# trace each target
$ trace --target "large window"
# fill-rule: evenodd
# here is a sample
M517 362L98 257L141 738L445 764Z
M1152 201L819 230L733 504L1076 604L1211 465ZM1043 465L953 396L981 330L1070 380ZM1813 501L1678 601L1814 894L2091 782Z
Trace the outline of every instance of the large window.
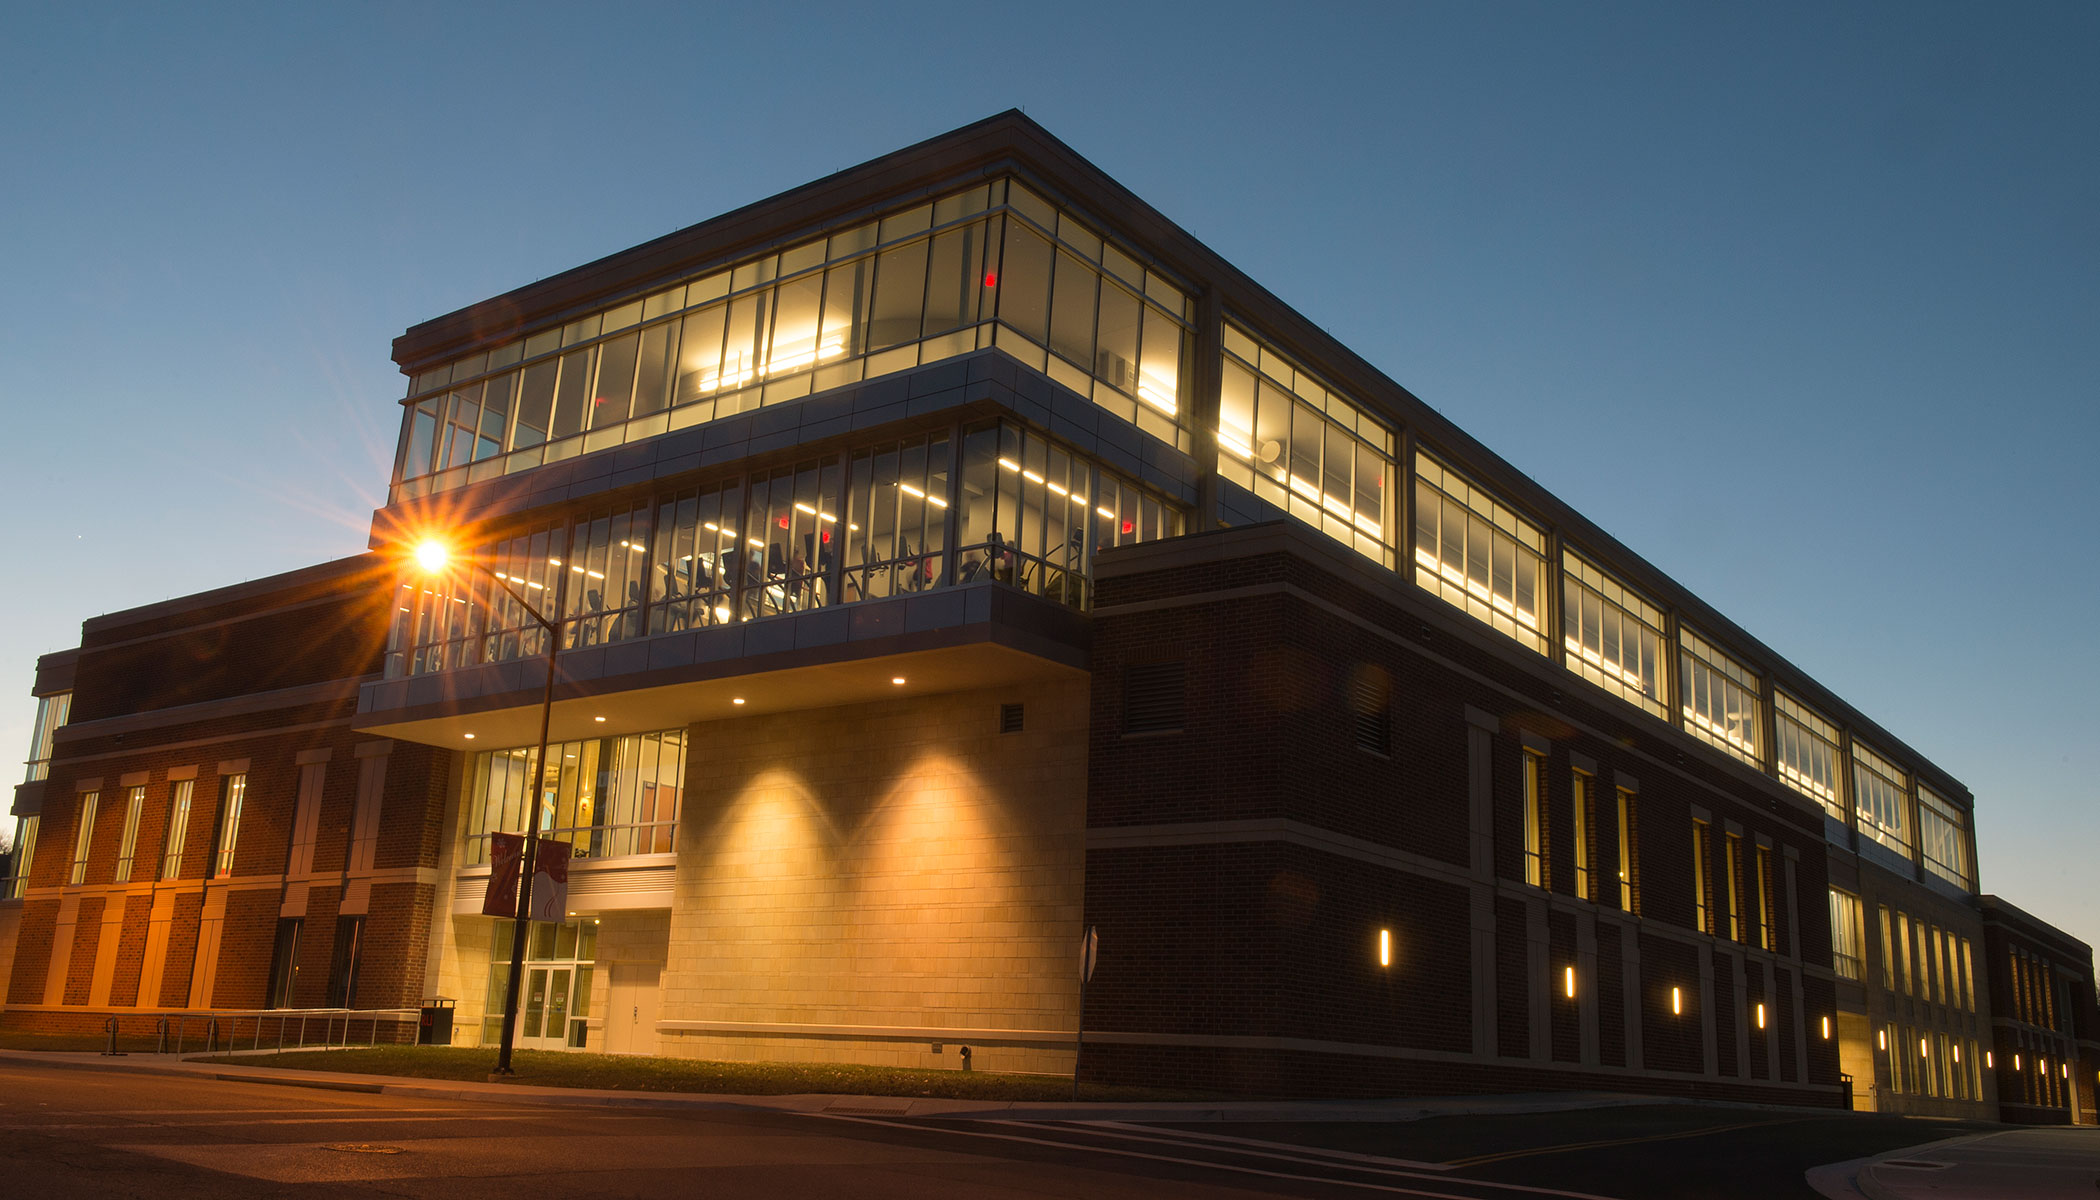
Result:
M194 780L184 779L171 783L170 809L164 833L162 864L159 878L164 881L180 879L194 788Z
M1844 801L1839 789L1840 734L1837 727L1783 691L1774 691L1776 727L1775 754L1778 778L1799 792L1817 801L1831 818L1842 823L1845 819Z
M1692 874L1695 926L1701 933L1713 933L1713 924L1710 895L1709 876L1711 858L1710 829L1708 822L1695 818L1692 823Z
M1543 755L1527 750L1523 754L1523 802L1522 815L1523 829L1524 879L1527 884L1543 888L1547 886L1546 855L1543 810L1543 796L1545 760Z
M1864 938L1862 907L1857 897L1834 887L1829 893L1831 932L1834 970L1839 977L1861 982L1865 981Z
M224 776L220 782L220 802L218 810L212 877L225 877L232 873L247 782L246 773Z
M413 380L400 442L397 499L444 490L997 345L1184 452L1191 442L1181 425L1192 303L1185 292L1072 211L1063 211L1020 185L1002 179L920 204L423 372Z
M1620 908L1629 913L1639 914L1637 802L1634 792L1620 787L1617 791L1618 839L1618 875Z
M18 818L8 856L0 862L0 900L22 898L25 894L32 866L40 819L37 814Z
M1687 730L1752 766L1762 768L1759 678L1749 667L1690 630L1680 626L1681 708Z
M685 735L682 729L552 744L541 802L533 825L542 836L571 844L574 856L595 858L672 853L684 776ZM522 831L526 826L529 801L537 776L537 747L522 747L484 752L476 756L468 800L466 862L475 864L489 862L489 834Z
M1415 559L1417 584L1540 654L1548 650L1542 582L1546 577L1544 531L1477 486L1431 457L1415 455Z
M114 875L114 882L128 882L131 877L136 849L137 835L146 793L145 786L135 786L128 789L124 821L122 829Z
M1660 609L1583 558L1571 552L1565 555L1563 625L1568 667L1595 684L1638 705L1659 717L1668 717L1663 697L1663 615Z
M1958 808L1921 785L1918 790L1920 838L1926 870L1966 890L1974 890L1973 873L1968 846L1965 817Z
M1229 322L1225 323L1219 429L1219 475L1387 567L1394 566L1391 483L1394 473L1392 433L1349 399L1251 333Z
M1852 748L1854 791L1859 829L1862 834L1907 858L1913 856L1908 807L1908 775L1871 750L1855 741Z
M496 579L463 567L441 582L412 576L401 584L386 671L390 679L545 654L544 633L512 593L561 623L564 647L588 646L994 579L1078 606L1088 604L1092 555L1100 548L1181 534L1180 511L1128 480L1015 425L989 423L966 432L959 479L952 435L943 432L853 447L843 453L664 494L642 504L518 531L470 552Z
M55 731L67 723L71 696L71 692L62 692L38 697L38 710L33 728L26 778L30 782L46 779L53 752Z
M75 828L76 845L68 882L73 886L84 883L89 858L99 799L99 792L87 792L79 795Z

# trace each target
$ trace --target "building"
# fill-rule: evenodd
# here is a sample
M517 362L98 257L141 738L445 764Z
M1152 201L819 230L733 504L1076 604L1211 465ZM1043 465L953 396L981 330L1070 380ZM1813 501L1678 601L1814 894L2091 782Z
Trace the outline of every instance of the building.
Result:
M2090 947L1992 894L1981 897L1989 989L1994 999L1990 1048L1985 1067L1995 1072L2002 1120L2041 1124L2096 1124L2095 1085L2100 1082L2100 1010L2096 1010L2093 961Z
M534 932L519 1044L662 1054L952 1065L966 1043L978 1068L1070 1072L1082 1000L1072 953L1086 927L1101 931L1100 967L1084 994L1088 1078L1314 1095L1594 1087L1885 1109L1988 1115L1997 1081L1976 1065L1994 1011L1971 973L1984 928L1975 896L1972 796L1956 780L1617 542L1019 114L1008 113L410 329L393 347L408 383L398 464L367 555L87 622L80 647L39 664L47 717L14 807L23 827L6 1025L150 1020L158 1010L410 1005L429 993L459 998L462 1041L495 1038L508 928L480 914L492 835L526 822L548 643L520 596L561 627L540 830L573 845L567 923ZM470 549L475 568L419 575L399 551L433 535Z

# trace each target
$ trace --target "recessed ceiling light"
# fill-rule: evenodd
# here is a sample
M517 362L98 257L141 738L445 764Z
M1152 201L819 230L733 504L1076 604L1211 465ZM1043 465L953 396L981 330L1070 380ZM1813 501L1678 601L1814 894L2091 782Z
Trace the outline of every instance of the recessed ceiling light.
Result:
M740 706L745 704L746 702L745 698L740 697L736 697L732 699L732 704Z

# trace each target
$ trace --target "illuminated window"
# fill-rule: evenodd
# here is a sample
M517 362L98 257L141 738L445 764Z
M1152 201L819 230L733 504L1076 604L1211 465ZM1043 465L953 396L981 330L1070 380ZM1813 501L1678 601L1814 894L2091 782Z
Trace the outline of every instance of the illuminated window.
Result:
M1259 338L1229 322L1225 326L1219 435L1219 475L1385 566L1393 567L1391 482L1394 477L1393 434L1352 401Z
M246 773L223 776L220 782L220 800L216 821L213 878L231 875L247 783Z
M1565 555L1563 625L1568 667L1589 681L1661 717L1668 717L1663 698L1663 615L1661 610L1580 556L1570 552Z
M1542 583L1545 578L1545 532L1463 477L1432 458L1418 453L1415 462L1415 578L1420 586L1541 655L1548 649Z
M194 786L193 780L185 779L172 782L169 813L164 833L163 853L159 878L164 881L180 879Z
M1862 907L1857 897L1833 887L1829 892L1829 901L1834 971L1839 977L1863 982L1865 970L1863 948Z
M1906 858L1913 856L1908 811L1908 775L1871 750L1855 741L1852 748L1854 789L1859 830L1864 835Z
M134 786L128 790L125 814L114 875L114 882L128 882L131 876L135 854L138 829L144 803L146 790L145 786Z
M1916 995L1913 968L1913 946L1908 915L1899 911L1896 916L1896 925L1898 949L1897 959L1899 976L1903 993L1907 995Z
M1966 820L1960 810L1922 785L1918 788L1920 841L1925 869L1965 890L1974 890L1973 874L1968 846Z
M686 741L683 729L550 744L543 801L534 824L542 836L569 843L576 858L600 858L671 853L684 786ZM485 751L475 756L467 798L466 863L488 862L490 833L523 831L537 772L537 746Z
M1543 818L1542 814L1544 757L1527 749L1523 755L1523 799L1524 877L1527 884L1542 888L1547 886L1546 875Z
M1781 690L1774 693L1776 725L1775 751L1778 778L1799 792L1819 802L1829 816L1841 822L1845 821L1844 801L1839 789L1840 736L1838 728Z
M99 799L99 792L86 792L79 795L76 822L76 847L69 878L69 884L78 885L84 882Z
M1690 630L1680 627L1681 708L1687 730L1754 767L1762 767L1762 751L1759 677L1747 667Z
M1571 807L1573 823L1572 842L1576 895L1584 900L1594 899L1590 847L1591 829L1594 821L1593 808L1593 781L1587 773L1577 771L1572 774Z
M1709 825L1706 821L1695 818L1692 823L1693 840L1692 882L1695 911L1695 928L1704 933L1713 933L1713 925L1709 894L1708 873L1711 850Z
M1618 877L1620 906L1624 911L1637 914L1640 910L1639 904L1637 847L1638 843L1638 831L1636 825L1636 799L1631 789L1619 788L1617 793L1618 837Z
M1893 940L1891 912L1886 905L1878 906L1879 920L1879 930L1880 986L1887 991L1894 991L1896 986L1894 972L1895 944Z

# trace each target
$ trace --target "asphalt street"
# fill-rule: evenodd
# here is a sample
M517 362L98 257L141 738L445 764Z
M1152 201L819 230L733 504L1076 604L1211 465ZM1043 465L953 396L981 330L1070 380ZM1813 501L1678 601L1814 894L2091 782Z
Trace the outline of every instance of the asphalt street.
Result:
M15 1055L0 1060L0 1195L48 1197L428 1197L442 1199L651 1196L858 1197L1057 1197L1142 1198L1409 1196L1443 1200L1537 1200L1541 1198L1754 1200L1867 1193L1843 1189L1857 1178L1875 1195L1915 1195L1960 1179L1965 1197L2030 1194L1992 1189L2030 1151L1995 1127L1785 1110L1643 1103L1513 1099L1471 1111L1271 1120L1151 1118L1099 1109L920 1112L914 1101L838 1096L730 1103L703 1097L541 1097L483 1084L453 1084L450 1096L379 1093L394 1081L313 1075L306 1086L217 1077L209 1065L92 1070ZM2051 1183L2090 1187L2100 1131L2069 1132L2046 1146ZM1820 1163L1900 1154L1886 1171L1851 1167L1832 1176L1840 1190L1813 1191L1803 1173Z

